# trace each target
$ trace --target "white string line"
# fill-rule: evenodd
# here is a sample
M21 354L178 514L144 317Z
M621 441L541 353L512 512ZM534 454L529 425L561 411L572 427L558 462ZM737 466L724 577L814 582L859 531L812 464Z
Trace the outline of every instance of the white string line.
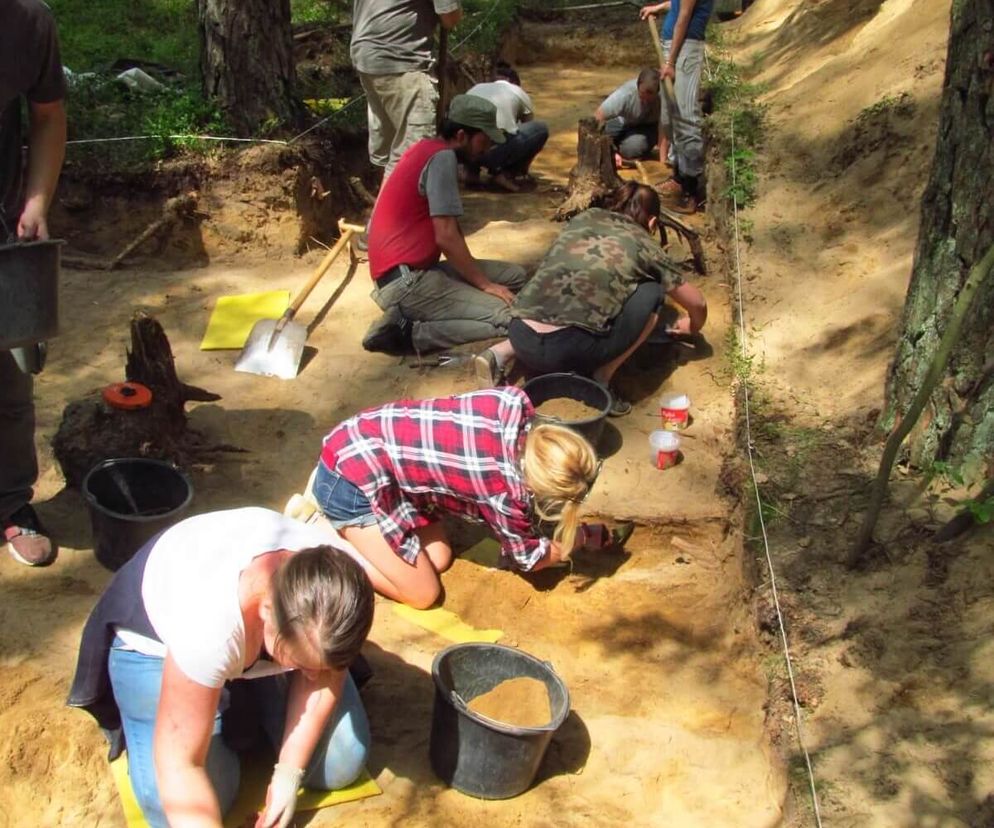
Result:
M822 827L819 803L812 764L804 739L801 714L784 620L779 598L770 546L762 508L762 502L754 462L749 403L749 390L748 379L745 375L740 380L743 391L748 460L757 506L757 513L761 530L770 579L770 587L774 601L790 687L798 741L805 760L816 825ZM730 121L732 196L737 302L738 306L740 333L739 349L742 356L746 354L746 332L741 273L740 244L737 199L735 194L736 172L734 117Z
M145 135L67 140L66 145L75 145L157 139L193 139L209 141L234 142L265 143L287 145L287 141L275 139L245 138L193 134L148 134Z

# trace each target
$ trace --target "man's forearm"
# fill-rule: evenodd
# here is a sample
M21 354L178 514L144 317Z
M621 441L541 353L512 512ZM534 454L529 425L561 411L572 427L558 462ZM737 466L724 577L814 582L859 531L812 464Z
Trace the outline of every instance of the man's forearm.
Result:
M47 213L57 185L65 153L66 135L66 116L63 104L59 101L51 104L32 104L31 109L27 172L25 190L25 203L38 203L43 214Z
M490 285L490 281L471 253L459 228L458 223L453 220L454 227L450 225L441 230L436 229L436 242L447 260L454 268L462 279L474 287L483 290Z

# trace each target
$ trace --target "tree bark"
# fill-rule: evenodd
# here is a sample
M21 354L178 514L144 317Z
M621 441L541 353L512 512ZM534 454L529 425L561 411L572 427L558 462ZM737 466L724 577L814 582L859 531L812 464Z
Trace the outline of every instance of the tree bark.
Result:
M556 211L555 220L566 220L585 209L598 205L604 196L623 183L614 166L614 147L612 139L600 130L595 119L587 118L578 122L577 163L570 172L568 197Z
M952 3L951 30L940 111L940 123L930 180L923 196L919 236L896 355L889 371L881 427L890 432L906 413L941 339L951 311L972 267L994 242L994 54L994 2L990 0L963 0ZM940 458L958 468L968 482L990 477L989 465L994 454L994 384L990 367L994 362L994 278L983 282L949 363L919 422L911 432L906 449L911 464L924 469Z
M298 125L302 111L296 97L289 0L198 0L201 52L201 71L205 95L218 103L237 135L247 137L257 134L261 128L275 123Z

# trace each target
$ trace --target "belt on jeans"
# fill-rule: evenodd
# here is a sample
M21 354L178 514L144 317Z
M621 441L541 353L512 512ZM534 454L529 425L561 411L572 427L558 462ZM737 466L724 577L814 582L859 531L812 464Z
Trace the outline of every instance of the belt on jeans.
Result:
M400 264L383 273L376 281L376 288L381 290L405 274L410 272L410 268L404 264Z

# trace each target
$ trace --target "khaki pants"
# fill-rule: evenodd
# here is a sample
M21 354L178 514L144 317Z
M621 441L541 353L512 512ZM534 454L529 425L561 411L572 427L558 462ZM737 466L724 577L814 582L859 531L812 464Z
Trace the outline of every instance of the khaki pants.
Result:
M421 353L471 342L505 336L510 322L510 307L503 301L472 286L462 279L450 264L443 262L427 270L412 270L393 281L382 290L374 288L373 298L384 312L395 305L403 316L413 322L413 346ZM517 264L478 259L478 264L490 280L517 292L527 281L526 270Z
M389 176L403 152L418 140L435 135L438 94L436 80L425 72L408 72L400 74L380 75L359 74L361 84L366 94L369 138L369 156L372 164L386 168L384 179Z
M673 125L673 142L671 148L671 158L680 174L696 177L702 174L704 166L704 144L702 126L703 116L699 99L700 83L704 60L705 43L698 40L686 40L676 61L674 90L680 117ZM662 103L660 123L665 124L669 119L666 106ZM668 58L671 44L669 40L664 45L664 54Z

